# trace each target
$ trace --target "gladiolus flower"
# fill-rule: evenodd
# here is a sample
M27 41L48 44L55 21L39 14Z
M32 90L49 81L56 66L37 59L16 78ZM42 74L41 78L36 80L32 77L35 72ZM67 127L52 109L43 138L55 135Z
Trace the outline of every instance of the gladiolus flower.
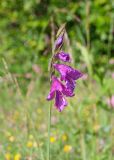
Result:
M61 80L64 80L66 83L66 87L69 91L69 92L73 93L74 89L76 85L75 79L76 80L83 76L83 74L79 71L75 69L74 69L71 67L67 65L63 64L53 64L54 68L61 74Z
M55 55L55 59L56 58L62 61L66 62L70 62L71 61L70 58L69 54L62 51L58 53Z
M67 65L63 64L53 64L54 68L61 74L61 80L65 80L65 81L70 78L70 79L75 80L76 80L83 76L83 74L79 71L75 69L74 69L71 67Z
M67 104L67 103L65 99L63 93L65 92L64 88L65 89L64 85L55 77L52 77L52 83L49 95L48 94L47 100L52 100L55 96L55 104L56 108L60 111L62 111Z

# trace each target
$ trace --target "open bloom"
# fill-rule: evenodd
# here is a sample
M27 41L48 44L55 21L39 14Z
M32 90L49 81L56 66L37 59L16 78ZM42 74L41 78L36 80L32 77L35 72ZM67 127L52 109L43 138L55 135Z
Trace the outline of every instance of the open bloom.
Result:
M55 59L56 58L62 61L66 62L70 62L71 60L69 54L64 52L65 51L61 51L55 55Z
M53 64L54 68L61 74L61 80L64 80L66 83L66 88L69 89L70 92L72 93L74 90L76 84L75 80L76 80L83 76L83 74L79 71L75 69L74 69L71 67L67 65L63 64Z
M62 45L63 41L64 35L60 35L62 36L59 36L55 42L55 49L57 49Z
M71 78L72 80L76 80L83 76L83 74L79 71L75 69L74 69L71 67L67 65L63 64L53 64L54 68L61 74L61 80L66 80L67 78Z
M67 90L67 89L57 78L53 76L52 78L52 82L50 92L47 98L47 100L53 100L51 99L55 98L55 105L58 110L61 111L63 110L66 105L67 107L67 102L65 98L65 96L73 96L73 93L69 92L69 90Z

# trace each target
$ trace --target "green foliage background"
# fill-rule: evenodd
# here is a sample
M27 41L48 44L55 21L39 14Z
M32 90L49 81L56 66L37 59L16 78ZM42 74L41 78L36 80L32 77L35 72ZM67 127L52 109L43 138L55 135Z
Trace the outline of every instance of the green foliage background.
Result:
M51 45L52 33L56 34L61 24L66 23L66 29L68 36L67 41L64 46L65 50L71 54L73 58L73 65L85 74L84 78L80 79L79 84L77 81L76 96L68 100L68 105L61 114L52 106L52 115L51 136L55 138L55 142L51 144L51 159L58 160L113 160L114 158L114 106L108 103L114 95L114 40L114 0L0 0L0 123L0 160L12 160L19 152L22 158L18 158L18 160L27 160L31 159L36 160L43 160L47 158L46 156L48 116L47 114L50 103L46 102L46 97L49 91L49 79L48 66L51 55ZM70 151L64 151L64 147L70 145L72 149ZM61 138L65 135L67 136L67 141ZM8 154L12 154L10 158L5 158Z
M109 36L111 24L114 17L113 11L114 9L114 2L110 0L93 0L89 1L77 0L67 0L63 1L59 0L55 1L56 0L28 0L0 0L0 32L1 38L0 53L0 57L4 57L10 66L10 72L23 73L30 71L33 63L37 63L47 72L48 59L51 53L51 16L54 20L55 32L61 24L67 22L67 30L69 37L71 41L71 46L73 46L74 58L80 58L80 52L76 52L75 41L77 41L86 46L87 42L87 32L91 33L89 37L91 45L91 51L94 57L96 63L102 61L100 57L105 54L107 56L108 49L107 44L109 40ZM90 10L88 14L88 1ZM113 51L114 47L112 46L110 51Z

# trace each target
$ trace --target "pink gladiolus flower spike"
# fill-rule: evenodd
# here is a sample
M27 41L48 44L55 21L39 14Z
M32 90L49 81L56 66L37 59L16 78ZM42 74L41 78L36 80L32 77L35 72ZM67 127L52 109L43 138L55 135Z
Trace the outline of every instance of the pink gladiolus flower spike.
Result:
M63 64L55 64L56 60L59 60L65 62L71 62L71 59L69 54L61 50L63 43L64 40L65 26L60 30L59 31L59 36L55 42L54 47L54 52L53 57L51 63L50 71L51 82L51 86L49 94L47 98L47 100L51 100L55 98L55 106L60 112L67 106L67 102L65 98L66 97L70 97L74 96L74 90L76 86L76 80L77 80L83 76L83 74L79 71L67 65ZM54 76L55 72L51 72L57 70L60 74L60 78L58 78ZM60 81L64 81L63 83Z

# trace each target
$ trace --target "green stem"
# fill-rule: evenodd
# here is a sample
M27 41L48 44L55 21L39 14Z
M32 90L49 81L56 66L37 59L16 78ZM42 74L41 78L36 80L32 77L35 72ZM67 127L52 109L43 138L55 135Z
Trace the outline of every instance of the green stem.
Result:
M48 120L48 137L47 150L47 160L50 160L50 136L51 122L51 103L49 107Z
M48 137L47 150L47 160L50 160L50 136L51 122L51 109L52 103L50 103L48 114ZM50 73L50 82L51 84L51 80L52 70L51 72L52 67L51 69L52 66L54 53L54 28L53 15L51 18L51 30L52 28L51 37L52 51L52 56L50 65L51 64L49 67Z

